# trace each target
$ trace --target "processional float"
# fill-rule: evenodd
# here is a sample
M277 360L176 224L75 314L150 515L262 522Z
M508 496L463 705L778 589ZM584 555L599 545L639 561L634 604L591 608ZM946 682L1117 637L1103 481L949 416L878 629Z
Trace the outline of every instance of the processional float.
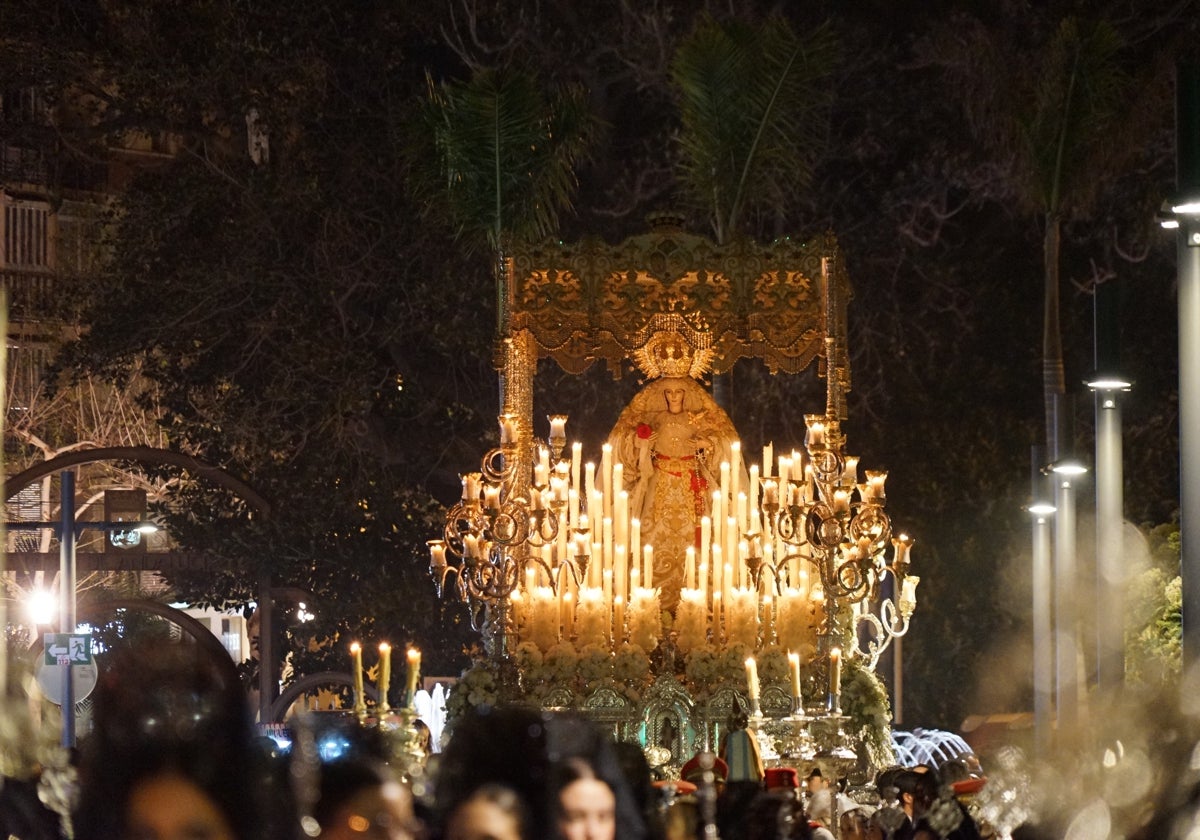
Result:
M639 741L657 766L671 773L697 751L713 749L739 713L754 731L766 762L817 765L830 778L890 763L890 706L873 668L892 640L908 631L918 578L909 573L909 538L894 533L885 509L885 472L860 471L841 431L850 381L846 335L847 277L834 237L717 246L668 222L615 246L592 240L511 249L501 259L500 333L495 354L502 392L498 445L482 457L479 471L464 474L462 499L448 511L443 537L430 541L431 573L441 593L466 601L487 653L467 671L450 695L450 714L478 703L507 701L584 711L622 740ZM827 383L824 411L805 415L806 440L794 450L764 443L761 455L744 450L728 417L697 382L704 374L727 372L740 359L759 358L772 374L796 374L815 364ZM550 414L544 435L536 434L534 373L543 357L575 375L601 362L618 378L636 366L648 382L625 408L606 441L585 462L582 443L567 445L566 416Z

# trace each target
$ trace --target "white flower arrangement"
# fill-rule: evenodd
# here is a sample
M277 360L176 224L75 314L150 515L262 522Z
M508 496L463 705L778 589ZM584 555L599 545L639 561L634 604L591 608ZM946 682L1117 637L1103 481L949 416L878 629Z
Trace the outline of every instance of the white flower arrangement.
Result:
M642 647L633 643L625 643L617 652L613 660L612 672L615 680L629 687L641 687L648 681L650 674L650 659Z
M705 644L692 649L686 657L685 675L692 687L694 696L701 696L710 693L720 674L720 659L716 649L709 645Z
M843 711L851 720L847 730L859 733L867 752L870 763L875 767L884 767L895 762L890 737L892 714L886 689L875 673L862 667L859 659L851 658L846 661L843 669L841 687L841 705Z
M677 608L673 629L676 634L676 648L682 654L686 655L706 644L707 612L702 591L697 589L682 589L680 595L680 601Z
M757 608L757 591L747 588L731 589L729 601L725 606L726 615L725 622L727 643L744 646L752 650L756 647L759 633L759 624Z
M497 683L491 664L485 660L479 660L464 672L446 698L446 709L449 719L454 720L480 704L495 704L498 698Z
M604 601L602 590L594 588L581 588L576 617L576 642L581 648L591 645L607 645L609 637L611 616L610 612Z
M563 641L553 646L545 654L542 662L546 680L561 685L569 685L574 679L577 669L579 657L573 645L569 642Z
M589 645L582 650L578 658L577 673L585 691L595 690L602 681L609 680L613 678L613 658L606 646L598 645Z
M637 586L632 592L629 604L627 621L629 641L644 651L654 650L662 636L662 623L659 596L659 590Z
M815 647L813 635L814 629L814 607L800 590L788 587L778 599L778 615L776 625L776 635L781 647L798 653L804 647Z
M761 651L756 655L758 671L761 681L765 684L779 684L789 688L790 676L787 656L787 652L777 646L772 646Z

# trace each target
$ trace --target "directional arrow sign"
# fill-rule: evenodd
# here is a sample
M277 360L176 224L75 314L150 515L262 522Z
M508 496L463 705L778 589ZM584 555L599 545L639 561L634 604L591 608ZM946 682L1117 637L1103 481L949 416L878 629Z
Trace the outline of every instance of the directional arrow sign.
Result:
M50 665L60 664L83 665L88 665L93 663L91 639L91 634L44 633L45 664Z

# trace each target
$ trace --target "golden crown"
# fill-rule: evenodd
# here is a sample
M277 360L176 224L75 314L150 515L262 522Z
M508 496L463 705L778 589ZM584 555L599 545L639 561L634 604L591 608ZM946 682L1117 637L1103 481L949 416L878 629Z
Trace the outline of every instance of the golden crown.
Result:
M639 369L651 378L666 377L684 377L699 378L709 371L715 351L708 345L707 334L698 334L703 341L703 346L695 347L678 332L670 331L657 331L649 338L644 345L633 353L633 358Z

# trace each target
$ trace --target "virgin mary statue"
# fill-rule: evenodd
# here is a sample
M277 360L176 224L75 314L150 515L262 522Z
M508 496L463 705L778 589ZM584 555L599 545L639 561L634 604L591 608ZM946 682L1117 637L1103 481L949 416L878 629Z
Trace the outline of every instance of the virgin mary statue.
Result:
M634 396L619 417L608 439L615 461L622 464L624 487L630 498L630 516L640 519L643 545L653 545L653 577L662 608L674 614L683 582L687 547L699 547L701 518L710 513L713 490L718 488L720 464L731 460L731 443L738 438L732 422L703 386L692 378L707 370L707 357L692 350L682 336L672 333L657 333L635 357L642 371L653 379Z

